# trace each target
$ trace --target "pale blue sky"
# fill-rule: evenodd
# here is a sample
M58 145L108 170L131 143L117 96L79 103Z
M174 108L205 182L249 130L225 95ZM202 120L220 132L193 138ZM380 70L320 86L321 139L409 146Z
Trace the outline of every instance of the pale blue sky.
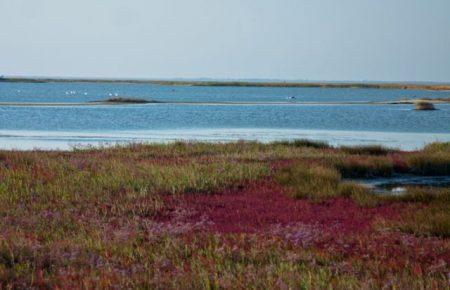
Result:
M446 81L450 81L450 0L216 0L0 0L0 74L14 75L131 78L253 78L327 80Z

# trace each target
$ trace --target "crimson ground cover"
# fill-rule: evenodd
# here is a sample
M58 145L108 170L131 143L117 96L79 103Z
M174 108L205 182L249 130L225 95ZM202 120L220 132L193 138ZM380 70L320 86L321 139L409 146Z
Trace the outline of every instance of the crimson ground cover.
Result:
M0 152L0 282L3 288L94 288L217 289L221 288L318 289L444 289L449 286L450 243L448 239L448 189L415 188L406 198L377 198L358 186L346 185L344 191L332 188L333 192L320 199L291 195L295 187L313 185L318 195L323 193L315 175L325 169L340 174L388 175L392 172L415 172L447 174L448 145L436 144L418 152L399 152L376 147L335 149L307 142L268 144L242 143L210 144L136 145L127 147L69 152ZM314 168L313 174L297 176L296 165L302 170ZM284 169L290 184L283 184L277 175Z

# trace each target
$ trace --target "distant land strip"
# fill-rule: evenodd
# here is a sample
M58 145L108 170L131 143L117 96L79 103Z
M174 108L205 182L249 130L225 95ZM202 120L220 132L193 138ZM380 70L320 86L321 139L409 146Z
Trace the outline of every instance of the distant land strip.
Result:
M382 82L378 83L372 82L301 82L281 81L277 82L233 81L195 81L173 80L143 80L121 79L88 79L56 78L30 78L8 77L1 77L0 82L12 82L35 83L64 82L76 82L99 83L125 83L148 84L175 86L205 86L228 87L288 87L311 88L334 88L375 89L390 89L419 90L450 91L450 84L446 83L398 83Z

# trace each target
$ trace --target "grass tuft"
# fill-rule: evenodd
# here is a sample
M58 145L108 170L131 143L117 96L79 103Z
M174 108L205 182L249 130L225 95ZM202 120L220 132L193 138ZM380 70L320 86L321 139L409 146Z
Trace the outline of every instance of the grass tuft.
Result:
M292 167L281 169L276 176L276 180L282 185L289 187L293 197L301 199L304 198L315 201L322 201L338 194L337 188L341 178L340 174L335 169L318 166L309 166L301 164Z
M342 196L350 198L354 201L359 205L363 207L375 207L381 204L381 199L376 196L367 188L362 185L357 184L349 182L344 182L339 184L338 191L340 196Z
M426 145L422 151L425 152L429 153L444 152L450 153L450 142L436 142Z
M298 147L296 148L305 147L309 147L319 149L324 149L331 148L331 147L328 143L320 141L316 141L305 139L298 139L300 140L288 141L280 141L274 142L271 144L277 145L281 145L289 147Z
M379 145L368 145L366 146L342 146L340 147L341 151L342 151L349 154L366 155L387 155L387 154L395 152L396 151Z
M406 193L398 196L388 196L380 197L385 201L411 203L411 208L401 214L401 216L398 220L390 221L384 221L384 223L403 232L420 236L434 236L444 238L450 237L450 188L418 187L408 187Z
M424 175L450 175L450 153L445 151L436 151L430 153L426 151L423 151L415 153L406 156L406 161L411 172L415 174Z
M391 176L394 172L394 167L392 159L382 156L369 156L350 156L346 158L340 160L336 162L336 167L342 175L343 177L350 178L360 178L383 177L387 177Z
M435 236L443 238L450 238L450 203L446 203L434 202L423 208L421 208L415 211L410 211L404 214L401 221L397 223L397 227L403 232L410 233L420 236Z

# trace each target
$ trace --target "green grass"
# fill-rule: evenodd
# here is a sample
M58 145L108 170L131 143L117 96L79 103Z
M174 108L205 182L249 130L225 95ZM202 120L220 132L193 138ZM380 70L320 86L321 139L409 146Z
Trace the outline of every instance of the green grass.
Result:
M366 155L386 155L390 153L396 152L396 150L391 149L378 145L367 145L365 146L342 146L340 147L341 151L342 151L349 154Z
M291 147L298 147L296 148L303 147L309 147L319 149L324 149L331 148L331 147L328 143L319 141L313 141L305 139L298 139L300 140L288 141L280 141L272 143L274 145L279 145Z
M390 225L406 233L410 233L421 236L435 236L443 238L450 238L450 188L418 187L408 187L406 193L398 196L384 197L382 199L389 201L409 203L414 205L413 210L405 212L402 216L400 221L391 221Z
M336 167L342 175L347 178L360 178L383 177L387 177L391 176L394 172L394 165L392 160L388 157L383 156L360 155L356 156L351 156L338 160L335 164Z
M334 197L340 196L350 198L362 207L373 207L378 205L382 202L364 186L349 182L342 182L340 173L335 168L327 168L320 166L310 166L302 164L297 165L282 169L277 172L276 177L277 182L282 185L287 187L290 195L297 199L305 199L316 202L322 202Z
M337 195L337 191L336 190L341 178L340 174L336 170L319 166L309 166L301 164L293 167L281 169L276 176L276 180L281 184L290 188L290 194L295 198L306 198L315 201L321 201Z
M434 236L445 238L450 237L450 190L446 188L442 189L437 188L415 187L408 188L406 193L398 196L388 196L376 195L364 186L349 182L342 182L340 174L337 170L316 165L314 166L302 164L298 164L288 168L284 168L277 173L276 180L288 189L288 193L294 198L299 199L304 199L316 202L322 202L334 197L342 196L351 199L360 206L365 207L376 207L387 203L398 202L422 204L427 206L421 207L414 211L409 211L402 215L402 219L392 223L394 227L404 232L417 235Z
M342 196L350 198L354 201L359 205L363 207L375 207L379 205L383 202L381 198L375 195L367 188L361 185L349 182L341 182L338 187L338 192L339 196Z
M107 160L100 163L86 161L80 164L75 160L67 160L61 159L44 161L31 159L24 159L19 167L14 170L8 170L3 173L0 189L0 200L19 200L35 198L50 198L57 196L64 198L73 198L70 193L77 192L87 192L89 196L108 195L124 192L146 191L151 194L176 194L188 192L207 192L258 178L269 173L268 167L262 164L254 163L245 163L235 164L217 161L207 164L192 162L175 166L154 164L150 163L132 164L127 161L115 161Z
M450 142L437 142L426 145L425 147L422 151L430 153L437 152L446 152L450 153Z
M416 235L433 236L444 238L450 238L450 203L444 203L434 202L424 208L420 208L413 212L409 212L403 215L402 221L396 224L396 227L402 231L407 233L411 233Z
M424 203L429 204L427 203L435 202L444 204L445 203L450 203L450 190L447 188L420 187L407 187L406 193L396 196L392 196L387 199L391 199L389 200L397 201L415 203L415 202Z
M406 161L411 172L416 174L425 175L450 175L450 141L445 143L433 143L426 146L423 150L406 155Z
M407 156L407 163L412 173L420 175L450 175L450 153L445 151L433 152L430 153L426 151L412 154Z

